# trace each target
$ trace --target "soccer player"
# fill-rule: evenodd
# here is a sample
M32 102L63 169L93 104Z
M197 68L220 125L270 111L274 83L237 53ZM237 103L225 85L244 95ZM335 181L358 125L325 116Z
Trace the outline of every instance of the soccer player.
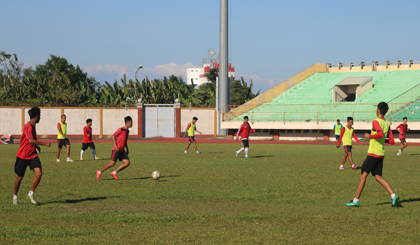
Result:
M96 153L95 146L92 140L92 127L91 129L92 122L92 118L91 120L90 118L86 120L87 126L85 126L83 130L84 134L84 137L82 143L82 149L80 155L80 160L83 160L84 151L88 149L89 147L92 149L93 157L94 160L98 160L100 159L96 157Z
M343 127L343 125L341 124L339 119L337 119L337 123L335 124L333 128L333 132L335 133L335 137L338 142L339 139L341 134L341 130Z
M189 138L189 142L184 152L186 155L188 152L188 150L192 142L193 144L194 142L194 147L196 151L197 155L198 154L202 153L197 149L195 138L194 136L196 130L199 134L203 134L201 132L197 130L196 123L198 119L197 117L193 117L193 120L188 124L186 129L185 132L184 136L185 138L188 133Z
M244 122L240 127L238 131L236 136L236 140L239 140L239 136L241 136L241 139L243 143L243 147L237 151L234 153L236 153L236 157L238 157L239 153L243 151L245 151L245 158L249 158L248 154L249 148L249 133L255 132L255 131L251 129L251 127L248 122L248 116L245 116L244 118Z
M359 207L359 199L365 185L366 179L370 172L380 184L388 191L391 196L392 202L392 207L396 207L398 203L399 198L393 191L387 181L382 178L382 174L383 162L385 153L384 148L384 143L386 142L386 138L389 138L388 144L394 144L394 139L389 123L384 119L385 115L388 111L388 104L384 102L379 103L376 111L378 118L373 121L373 124L371 134L366 133L365 136L366 139L370 140L368 152L368 155L361 168L362 172L360 176L360 180L358 186L357 192L355 198L350 202L345 204L346 206L353 207Z
M69 139L67 137L67 130L66 115L62 114L64 115L61 115L61 121L57 124L57 128L58 132L57 137L58 146L57 153L57 162L60 162L59 158L62 147L65 146L67 149L67 162L72 162L74 161L70 159L70 150L71 148Z
M409 145L406 142L405 133L409 131L410 130L408 127L407 121L407 117L404 117L403 119L403 123L397 126L396 128L399 133L399 138L401 142L401 148L400 148L398 153L397 154L398 156L402 155L402 151Z
M35 172L35 177L33 181L32 186L29 192L27 198L34 204L38 204L34 198L34 192L40 182L42 175L42 168L40 160L37 154L37 148L39 151L39 145L43 145L49 147L52 145L49 143L45 143L37 141L37 137L35 125L39 122L41 117L40 113L40 109L37 107L32 107L28 112L30 119L25 125L23 130L19 149L17 155L14 169L17 176L14 185L13 205L18 205L18 196L17 196L20 185L25 173L28 166Z
M357 137L354 131L353 124L353 118L348 116L347 121L347 125L343 128L341 130L341 134L336 147L339 148L341 144L342 141L344 143L343 144L345 152L342 160L342 164L341 164L339 169L345 170L344 165L347 159L348 158L352 166L352 169L356 169L359 167L354 165L352 157L352 137L359 143L361 142L360 141Z
M124 118L125 126L120 128L113 134L112 139L114 145L112 149L111 159L110 163L106 164L99 172L98 170L96 176L99 181L102 173L102 172L114 166L117 161L118 160L123 162L115 171L111 172L112 177L117 180L119 180L117 177L117 173L123 170L128 167L130 163L128 155L129 153L129 149L127 144L127 140L129 135L129 130L132 126L133 121L129 115Z

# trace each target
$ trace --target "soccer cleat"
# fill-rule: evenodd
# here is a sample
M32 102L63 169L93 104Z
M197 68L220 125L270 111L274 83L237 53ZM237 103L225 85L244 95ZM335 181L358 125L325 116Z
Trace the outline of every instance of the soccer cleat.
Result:
M116 180L120 180L116 177L118 176L112 172L111 173L111 174L114 178Z
M59 158L58 160L57 158L56 162L60 162Z
M338 169L345 170L345 168L340 166L340 168Z
M13 199L13 205L19 205L18 200L19 199Z
M67 162L73 162L73 160L69 159L67 159Z
M189 152L185 151L183 152L186 154Z
M237 158L239 155L240 154L236 151L235 150L236 156Z
M31 195L28 195L27 198L30 199L31 203L33 204L37 204L37 201L35 200L33 195L29 196Z
M199 151L195 152L198 154L201 154L201 152Z
M396 207L398 204L399 200L399 196L395 195L395 196L392 200L392 207Z
M352 201L354 200L350 201L349 203L346 203L346 206L351 207L359 207L359 201L355 203Z
M245 158L249 158L249 156L245 156Z
M85 159L81 158L79 159L82 161Z
M100 160L100 158L96 157L95 156L94 160Z
M99 182L101 175L99 172L100 171L97 171L96 176L96 177Z
M397 156L400 156L402 154L399 152L398 151Z
M351 168L354 169L358 169L358 166L355 165Z

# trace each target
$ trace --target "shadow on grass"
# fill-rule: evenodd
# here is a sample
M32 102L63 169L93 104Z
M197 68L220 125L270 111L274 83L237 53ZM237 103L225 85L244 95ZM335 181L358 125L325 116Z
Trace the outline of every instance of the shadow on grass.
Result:
M409 154L412 155L420 155L420 154Z
M137 180L152 179L152 177L140 177L136 178L125 178L119 179L119 181L126 180L126 181L129 180ZM169 178L179 177L182 175L171 175L167 176L161 176L160 179ZM103 179L104 180L116 180L114 179ZM162 180L159 181L164 182L168 180L166 180L162 181ZM101 180L102 182L102 178Z
M96 197L94 198L75 199L72 199L74 200L69 199L62 201L56 201L41 203L38 205L43 205L57 203L78 203L87 201L91 201L104 200L108 198L106 197ZM113 196L115 197L110 197L112 198L116 198L120 196Z
M275 157L271 155L267 155L265 156L252 156L249 158L262 158L273 157Z
M420 202L420 198L416 198L414 199L409 199L403 200L398 202L397 207L404 207L400 204L403 203L418 202ZM377 204L378 205L388 205L392 203L393 202L386 202Z

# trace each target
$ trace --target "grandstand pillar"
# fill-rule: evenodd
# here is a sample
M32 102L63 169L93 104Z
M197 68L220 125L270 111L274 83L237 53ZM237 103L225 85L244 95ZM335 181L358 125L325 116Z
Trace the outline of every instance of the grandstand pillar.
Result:
M181 125L181 114L180 103L176 103L174 104L175 110L175 137L180 137Z
M329 130L324 130L324 141L329 141L331 131Z
M139 138L143 138L143 114L144 116L143 109L143 104L141 103L137 103L138 115L137 121L138 123L138 136Z
M274 140L279 140L280 130L276 129L274 131Z
M234 136L233 129L228 129L228 140L234 140Z

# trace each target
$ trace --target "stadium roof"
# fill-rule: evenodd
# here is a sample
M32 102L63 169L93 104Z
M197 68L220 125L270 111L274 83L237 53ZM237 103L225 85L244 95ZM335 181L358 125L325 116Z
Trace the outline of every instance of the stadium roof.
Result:
M362 86L371 81L372 81L373 77L369 76L365 76L363 77L348 77L336 84L335 86L355 85L359 85Z

